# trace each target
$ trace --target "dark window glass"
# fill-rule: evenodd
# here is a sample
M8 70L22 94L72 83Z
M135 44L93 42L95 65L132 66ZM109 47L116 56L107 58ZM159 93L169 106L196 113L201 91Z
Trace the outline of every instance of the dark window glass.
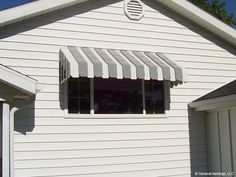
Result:
M70 78L68 81L68 113L83 113L87 114L90 113L90 80L91 79L85 78L74 79Z
M108 79L94 78L94 88L93 92L94 96L94 113L97 114L143 114L143 104L142 81L138 80L122 79L123 80L115 79ZM84 78L74 79L70 78L68 81L68 113L89 114L91 109L90 88L90 79ZM145 98L145 104L146 114L159 114L165 112L164 97L164 89L163 82L155 81L152 80L144 82Z
M132 80L124 79L120 80L116 79L98 79L98 78L94 80L94 108L95 114L131 114L131 113L135 114L139 114L143 113L142 92L142 84L141 80Z
M164 113L165 108L164 107L164 91L163 82L156 81L150 80L152 81L145 81L145 96L146 108L146 112L147 114L151 114Z

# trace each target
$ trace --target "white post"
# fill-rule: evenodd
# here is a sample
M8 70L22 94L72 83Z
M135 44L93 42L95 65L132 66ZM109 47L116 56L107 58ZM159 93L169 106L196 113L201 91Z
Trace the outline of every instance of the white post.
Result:
M10 107L8 103L3 102L2 107L2 169L3 177L9 177L10 169L9 164L10 166L9 153L10 155L9 151L10 147L9 148L10 129Z
M13 177L14 177L14 118L15 112L19 109L15 107L13 107L10 111L10 116L9 121L10 119L9 126L10 124L9 128L10 132L9 134L10 140L9 138L10 150L10 176Z
M146 107L145 94L145 82L146 81L142 80L142 94L143 98L142 96L143 106L143 113L145 116L146 112Z
M94 114L94 80L92 77L90 80L90 114Z

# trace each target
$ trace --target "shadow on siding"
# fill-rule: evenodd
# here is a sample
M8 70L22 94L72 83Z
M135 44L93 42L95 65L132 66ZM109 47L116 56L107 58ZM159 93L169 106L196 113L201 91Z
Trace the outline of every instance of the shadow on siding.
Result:
M191 177L199 176L198 173L201 172L208 172L207 157L207 153L206 126L206 121L205 114L202 112L199 113L195 112L190 108L188 110L189 127L189 131L190 151L190 155L191 173Z
M26 135L27 132L32 132L35 126L35 108L34 103L32 106L21 110L17 111L15 115L15 131L16 131L22 134Z

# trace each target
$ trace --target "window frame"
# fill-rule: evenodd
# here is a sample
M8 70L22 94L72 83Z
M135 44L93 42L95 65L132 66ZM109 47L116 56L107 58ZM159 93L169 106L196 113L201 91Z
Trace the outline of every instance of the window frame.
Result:
M91 118L100 118L98 119L105 118L118 118L116 119L123 118L131 119L140 118L167 118L167 114L169 109L170 103L170 81L163 81L163 83L164 91L163 89L164 95L164 102L165 108L164 113L156 114L146 114L145 95L145 88L144 81L146 81L142 79L143 107L143 113L141 114L95 114L94 111L94 78L89 78L90 80L90 104L91 102L90 109L90 114L68 113L68 80L67 80L62 84L63 100L64 117L67 118L75 119L79 118L81 119L86 118L84 119Z

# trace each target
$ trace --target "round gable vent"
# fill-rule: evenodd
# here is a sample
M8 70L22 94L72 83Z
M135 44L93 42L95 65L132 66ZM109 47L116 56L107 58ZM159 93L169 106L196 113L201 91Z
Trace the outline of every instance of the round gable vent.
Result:
M129 17L128 18L135 20L137 20L141 19L144 14L144 11L142 2L139 0L125 0L124 7L125 14Z

